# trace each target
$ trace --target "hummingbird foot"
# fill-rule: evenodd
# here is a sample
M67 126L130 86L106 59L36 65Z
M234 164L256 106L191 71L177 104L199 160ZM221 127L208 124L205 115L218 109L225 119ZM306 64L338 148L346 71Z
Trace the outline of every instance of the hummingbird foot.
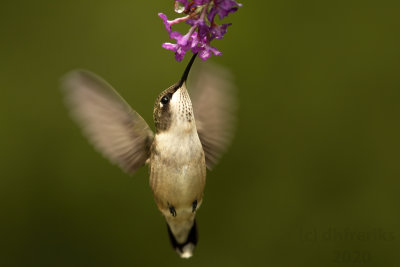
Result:
M173 217L176 217L177 214L175 209L174 206L173 206L169 204L168 203L168 207L170 212Z
M194 200L192 204L192 212L194 213L195 212L197 207L197 202L198 204L197 200Z

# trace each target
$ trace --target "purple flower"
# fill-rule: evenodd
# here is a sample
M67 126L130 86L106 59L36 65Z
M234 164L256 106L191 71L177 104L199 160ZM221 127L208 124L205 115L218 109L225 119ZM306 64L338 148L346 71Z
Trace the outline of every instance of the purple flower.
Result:
M198 33L194 31L191 35L189 31L189 33L183 36L180 33L176 32L171 32L170 36L171 38L176 40L177 44L167 43L162 44L162 47L168 50L170 50L175 52L175 57L177 61L181 61L184 57L187 51L193 49L197 46L198 42Z
M203 60L207 60L213 53L216 56L221 56L222 54L219 50L214 47L210 46L207 42L207 37L200 39L198 44L192 48L192 52L194 53L198 53L199 57Z
M242 5L233 0L215 0L214 3L215 3L214 7L212 7L210 12L209 13L209 20L212 21L214 20L216 14L218 14L220 19L222 19L228 15L230 13L237 11L238 7L241 7Z
M201 38L205 37L208 32L210 32L210 28L203 19L196 19L198 20L193 19L189 19L185 22L190 25L198 28L199 37Z
M208 20L212 23L214 22L215 15L218 13L218 9L214 7L212 8L211 9L207 15Z
M158 16L162 19L166 29L170 35L171 32L171 25L169 21L168 20L166 15L162 13L159 13Z
M211 29L212 37L218 39L222 39L225 34L227 31L227 27L233 24L229 23L229 24L217 25L213 26Z
M213 53L216 56L221 56L222 54L221 52L214 47L210 46L206 44L203 44L199 50L198 54L199 56L202 60L207 60Z
M176 40L176 44L168 43L164 43L161 47L175 52L175 57L177 61L181 61L184 57L187 51L191 50L194 53L198 53L199 57L204 60L208 59L212 55L219 56L223 54L216 48L210 45L210 42L215 39L222 39L231 23L219 25L214 21L216 14L221 19L234 12L242 5L233 0L175 0L175 6L176 12L180 13L184 12L186 16L172 20L168 20L167 16L162 13L157 14L162 19L170 38ZM191 27L187 34L183 35L175 31L172 31L172 25L176 24L184 21Z

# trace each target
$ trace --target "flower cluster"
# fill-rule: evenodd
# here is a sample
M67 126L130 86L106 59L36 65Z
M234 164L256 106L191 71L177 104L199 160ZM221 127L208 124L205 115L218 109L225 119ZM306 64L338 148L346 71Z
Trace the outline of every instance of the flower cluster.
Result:
M234 12L242 5L233 0L175 0L175 11L178 13L184 13L186 16L178 18L170 21L165 14L161 13L157 15L162 19L170 38L176 40L176 44L168 43L163 43L162 47L175 52L175 57L177 61L181 61L184 57L187 51L191 50L194 53L198 53L199 57L204 60L208 59L213 53L216 57L222 55L222 53L214 47L210 46L210 42L214 39L221 39L227 31L227 27L232 23L219 25L215 21L217 14L220 20L221 19ZM184 35L172 30L171 26L180 22L184 22L192 27L187 31L189 32Z

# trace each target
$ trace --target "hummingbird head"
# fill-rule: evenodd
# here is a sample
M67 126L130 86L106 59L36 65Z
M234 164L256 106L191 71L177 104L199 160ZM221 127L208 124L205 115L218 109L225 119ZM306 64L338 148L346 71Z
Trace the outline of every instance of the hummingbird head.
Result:
M157 133L163 131L176 127L182 127L187 130L189 130L193 127L195 127L192 105L189 95L186 88L186 81L192 65L195 59L197 54L194 54L187 66L180 80L176 83L165 90L157 97L154 107L153 115Z

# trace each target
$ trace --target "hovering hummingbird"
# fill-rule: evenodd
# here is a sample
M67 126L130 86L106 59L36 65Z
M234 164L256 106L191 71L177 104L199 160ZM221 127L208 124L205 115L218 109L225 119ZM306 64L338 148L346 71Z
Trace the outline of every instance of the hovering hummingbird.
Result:
M179 81L165 90L157 97L154 107L153 116L155 124L155 135L141 116L131 108L117 92L106 82L91 72L80 70L74 71L66 75L62 84L66 97L67 105L76 121L95 148L113 163L118 165L126 172L131 174L146 163L150 170L150 185L158 208L166 219L170 240L173 247L182 258L191 258L198 239L195 215L202 202L206 178L206 167L210 169L217 161L231 140L235 105L233 87L229 73L220 67L208 65L200 69L193 85L193 106L186 87L187 76L196 57L196 53L191 59Z

